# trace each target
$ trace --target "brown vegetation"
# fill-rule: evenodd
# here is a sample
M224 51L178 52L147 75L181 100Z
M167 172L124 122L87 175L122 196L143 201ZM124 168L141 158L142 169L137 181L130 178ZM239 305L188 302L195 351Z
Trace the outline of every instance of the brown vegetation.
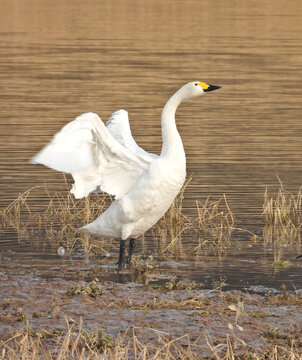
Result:
M203 359L203 351L199 347L196 341L192 341L189 335L184 335L172 340L168 333L151 329L142 329L153 333L154 341L146 343L143 342L139 335L140 328L130 329L115 339L100 328L89 331L83 330L82 323L78 324L66 319L67 328L66 332L59 331L49 328L42 328L34 331L29 324L23 329L12 334L8 339L0 341L2 351L0 355L2 360L45 360L64 359L93 360L127 360L131 358L137 360L170 360L174 359L191 360ZM255 349L249 349L243 340L236 336L227 335L224 343L216 343L205 331L199 336L205 338L211 355L205 358L219 360L289 360L301 360L301 345L292 339L290 335L282 333L279 328L271 327L261 335L272 343L267 349L255 352Z
M301 187L296 195L284 189L282 182L280 180L280 187L275 197L269 196L267 188L264 195L263 215L265 220L265 225L263 233L264 242L273 243L297 245L301 244L302 220L302 189Z
M218 319L228 322L233 317L233 321L229 323L223 338L215 339L208 334L204 327L194 338L191 333L173 337L167 332L153 329L150 322L144 327L135 327L122 332L116 337L111 336L102 328L84 329L82 322L66 318L67 329L63 331L51 326L35 326L34 318L41 316L37 313L28 314L22 304L12 313L3 314L1 320L27 324L22 330L17 330L0 340L0 359L14 360L21 358L25 360L80 359L125 360L130 358L143 360L182 359L204 359L203 351L198 340L202 338L207 345L208 353L207 358L218 360L256 360L301 359L301 340L298 335L293 335L274 325L265 328L261 334L265 340L266 348L257 349L249 347L241 335L250 325L252 321L263 321L274 316L264 309L246 310L253 303L228 295L219 295L223 303L219 308L197 292L199 287L197 283L172 278L159 284L149 284L134 291L148 293L144 302L138 293L137 302L134 297L117 296L116 290L112 290L114 296L109 295L97 279L83 284L74 284L65 289L62 297L76 305L75 301L86 302L91 309L100 309L106 311L134 311L141 312L172 311L195 312L193 316L200 320L200 324L210 324ZM85 234L75 235L77 228L93 220L102 212L111 200L109 196L92 194L86 199L76 200L69 194L56 193L50 196L48 189L35 187L24 192L5 209L1 211L1 230L5 231L13 228L19 235L46 239L57 246L61 243L69 251L81 245L86 252L105 253L118 246L115 242L100 239L96 242ZM151 231L154 243L154 252L163 257L176 256L185 252L192 253L192 238L195 242L193 253L198 255L200 251L212 251L219 254L224 253L231 244L231 237L235 228L235 218L224 195L217 200L197 201L194 216L187 216L182 212L185 186L166 215ZM264 213L265 220L264 239L265 243L273 243L276 249L280 249L281 244L300 244L301 212L302 190L296 196L284 190L282 184L275 199L265 192ZM284 287L281 294L274 296L267 294L266 303L270 306L289 305L301 307L301 295L289 293ZM154 257L151 255L145 258L134 256L132 269L139 274L152 270ZM44 192L47 204L42 212L32 208L31 197L35 191ZM276 251L274 267L287 267L289 262L280 260L280 252ZM190 247L186 248L184 236L191 236ZM8 301L0 303L3 310L11 306ZM174 294L182 290L186 295L181 298ZM143 331L148 331L153 336L141 337ZM62 315L61 310L55 311Z
M286 260L282 260L284 247L288 246L293 247L298 249L302 244L301 238L302 230L302 188L295 194L284 189L284 186L279 178L280 186L276 195L274 196L269 196L267 188L264 195L263 214L265 222L263 230L264 245L273 245L275 262L272 264L274 268L284 268L290 265L290 262Z
M55 193L51 195L46 186L32 188L19 195L12 203L0 212L2 231L12 227L22 237L30 236L46 239L57 246L62 245L69 252L80 245L86 252L101 254L112 251L117 245L113 239L98 239L94 241L93 237L86 234L80 234L76 232L78 228L92 221L103 212L112 199L107 194L91 194L85 199L76 200L70 193ZM182 240L184 235L196 240L196 245L193 250L194 254L198 254L201 249L223 254L230 245L230 239L234 228L235 218L224 195L216 201L208 199L203 203L200 201L196 202L195 216L191 217L187 216L183 213L183 205L184 191L190 180L189 179L167 213L150 231L155 245L154 249L163 256L180 256L184 250ZM37 191L41 192L47 200L43 211L31 208L31 200ZM192 252L192 248L185 251Z

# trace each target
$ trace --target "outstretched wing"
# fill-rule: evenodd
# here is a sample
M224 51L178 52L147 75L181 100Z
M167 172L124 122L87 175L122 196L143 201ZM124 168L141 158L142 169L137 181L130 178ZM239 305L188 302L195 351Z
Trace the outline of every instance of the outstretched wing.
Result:
M69 173L73 173L81 171L95 164L94 154L95 142L91 130L95 129L102 122L98 115L93 113L86 113L78 117L63 127L53 138L50 143L43 148L38 154L31 159L31 162L37 164L42 164L55 170Z
M116 198L121 197L124 193L128 192L137 180L147 168L152 158L142 150L145 154L140 154L137 152L133 152L119 142L113 137L99 117L93 113L86 113L78 117L73 121L66 125L60 132L56 134L52 141L32 159L32 163L39 163L60 171L71 173L75 182L71 191L77 199L86 196L91 192L100 190L116 196ZM129 127L129 132L131 137L131 133Z
M113 137L122 145L127 149L134 153L138 154L144 157L156 158L159 156L152 153L147 152L137 145L137 144L133 138L131 133L128 115L128 111L122 109L113 113L105 125Z

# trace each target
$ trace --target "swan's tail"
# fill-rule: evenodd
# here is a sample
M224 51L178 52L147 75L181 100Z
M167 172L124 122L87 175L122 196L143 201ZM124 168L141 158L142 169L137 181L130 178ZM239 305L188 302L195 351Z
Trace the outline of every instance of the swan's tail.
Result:
M79 233L85 233L89 234L90 233L88 229L86 227L88 226L86 225L82 227L75 230L77 231L74 232Z
M94 226L93 222L92 222L76 230L77 233L83 233L95 235L100 235L100 233L99 229Z

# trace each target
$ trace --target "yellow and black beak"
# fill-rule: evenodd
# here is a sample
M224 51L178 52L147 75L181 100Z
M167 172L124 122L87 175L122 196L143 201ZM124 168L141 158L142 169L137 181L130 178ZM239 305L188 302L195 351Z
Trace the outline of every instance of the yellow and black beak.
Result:
M206 89L203 90L206 92L216 90L221 88L221 86L212 85L208 85L210 86Z
M203 82L199 83L198 85L202 87L205 92L216 90L220 88L221 88L221 86L211 85L207 84Z

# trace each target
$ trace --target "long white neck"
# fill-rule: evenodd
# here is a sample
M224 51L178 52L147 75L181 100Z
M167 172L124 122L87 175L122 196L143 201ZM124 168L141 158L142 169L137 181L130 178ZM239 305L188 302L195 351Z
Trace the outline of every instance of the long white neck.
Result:
M184 99L182 95L181 88L169 99L164 108L161 116L162 134L163 144L161 153L160 157L171 157L176 159L179 161L185 161L185 154L182 141L177 129L175 120L175 116L176 110L179 105Z

